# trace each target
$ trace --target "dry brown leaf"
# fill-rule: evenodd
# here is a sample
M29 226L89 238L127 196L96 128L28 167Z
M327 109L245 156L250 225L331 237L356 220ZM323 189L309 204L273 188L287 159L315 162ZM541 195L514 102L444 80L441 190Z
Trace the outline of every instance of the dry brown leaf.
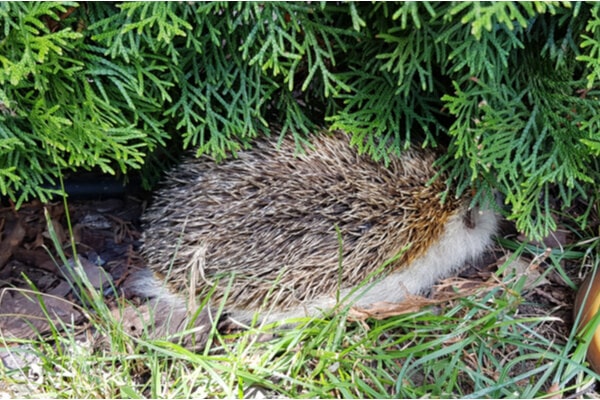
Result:
M547 393L551 395L550 399L561 399L563 398L562 393L558 392L560 391L560 385L556 382L555 382L548 388Z
M402 315L419 311L421 308L432 305L437 303L437 301L420 296L410 295L403 301L399 303L380 302L374 303L370 308L352 307L348 314L348 319L351 321L363 321L369 318L378 319L385 319L394 316Z
M6 235L4 240L0 244L0 269L6 264L12 255L15 249L20 245L23 240L25 236L25 230L20 221L21 220L17 220L11 231Z
M483 289L489 289L495 287L500 286L500 283L493 279L490 279L483 281L476 279L470 279L453 276L442 280L440 282L433 286L433 298L445 301L452 300L457 298L464 297L474 294Z
M442 281L434 287L434 294L431 298L415 295L407 295L404 300L398 303L379 302L374 304L369 308L353 307L349 310L348 319L352 321L364 321L369 318L381 320L394 316L417 312L423 308L429 306L442 304L459 298L468 296L484 290L489 290L490 288L500 286L501 283L490 280L484 282L471 280L457 277L452 277Z
M39 247L31 249L20 247L15 249L14 250L13 255L15 260L16 260L29 265L38 267L45 270L52 272L56 272L56 267L55 263L50 256L47 250L43 248Z
M515 279L520 279L525 276L526 281L524 285L524 289L527 290L535 289L536 287L550 283L547 279L541 277L542 273L539 268L540 260L534 260L530 262L525 261L522 257L518 257L509 264L504 270L504 277L514 273L515 275ZM498 263L503 264L513 256L511 252L499 259Z
M52 219L51 222L57 238L60 244L61 243L65 243L67 240L67 236L63 227L60 223L59 221ZM43 237L50 238L50 235L48 231L47 231L43 233Z
M111 313L116 320L119 321L122 327L123 331L134 337L139 337L144 330L144 327L148 325L148 321L150 321L150 311L147 304L143 304L135 307L131 305L120 307L111 310Z
M119 307L111 311L115 319L119 321L123 329L123 331L134 337L138 337L144 332L148 333L151 337L172 340L182 340L186 346L189 346L201 348L206 342L212 323L212 318L210 314L207 310L203 310L194 322L190 321L189 316L186 311L179 309L173 308L167 303L151 300L140 306L135 307L130 305L123 307ZM191 323L195 326L191 330L182 337L179 334Z
M93 263L86 258L78 255L79 263L83 269L83 272L92 286L97 289L100 289L106 286L112 279L110 275L100 266ZM66 279L72 281L77 282L78 278L76 275L74 259L69 259L69 265L59 267L59 269L65 278Z
M5 288L0 290L0 334L6 339L15 339L32 338L41 333L48 331L51 322L56 323L60 321L66 324L80 321L83 315L73 303L63 298L33 291L28 289Z

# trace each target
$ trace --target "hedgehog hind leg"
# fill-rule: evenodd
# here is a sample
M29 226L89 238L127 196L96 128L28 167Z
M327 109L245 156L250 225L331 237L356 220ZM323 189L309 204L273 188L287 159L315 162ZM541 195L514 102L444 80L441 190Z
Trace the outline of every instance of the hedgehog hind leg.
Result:
M179 343L187 348L205 348L211 330L214 325L213 314L208 306L200 310L190 310L185 299L181 296L172 292L165 286L165 282L157 277L148 269L136 271L123 285L124 290L130 294L147 299L147 302L137 309L128 311L120 317L122 321L127 321L127 329L131 335L139 336L142 331L146 331L151 339L165 339Z

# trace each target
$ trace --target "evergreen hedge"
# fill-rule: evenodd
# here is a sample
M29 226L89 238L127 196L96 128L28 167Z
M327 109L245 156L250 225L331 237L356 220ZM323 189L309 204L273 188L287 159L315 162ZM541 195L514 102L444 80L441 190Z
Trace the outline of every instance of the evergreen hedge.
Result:
M322 126L348 131L359 149L382 161L416 141L428 146L444 144L448 151L440 162L459 192L474 190L476 202L495 189L503 193L517 227L531 237L539 237L555 227L551 213L570 206L577 196L583 196L591 206L596 200L599 175L600 125L598 80L600 76L600 4L575 2L415 2L237 3L139 2L133 3L1 2L0 11L0 191L18 204L35 196L45 200L55 192L42 184L55 182L67 170L98 168L111 175L141 168L149 154L175 136L186 146L220 160L247 146L273 123L302 143L303 135ZM578 221L585 226L587 212Z

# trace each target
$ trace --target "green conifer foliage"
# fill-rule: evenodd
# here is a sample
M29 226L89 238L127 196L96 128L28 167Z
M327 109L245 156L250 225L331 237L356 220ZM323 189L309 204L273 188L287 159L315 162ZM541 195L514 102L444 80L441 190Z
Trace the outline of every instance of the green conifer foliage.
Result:
M148 154L172 137L181 137L183 145L220 160L248 146L273 123L302 143L305 134L321 127L347 130L360 150L383 162L412 143L448 148L439 163L449 174L449 182L461 192L475 189L475 202L497 190L505 196L510 215L528 236L539 237L555 226L550 211L569 206L576 196L597 196L600 108L598 85L600 78L600 6L594 3L544 2L264 2L136 2L132 3L0 2L0 192L20 204L31 197L48 198L53 192L41 185L54 182L64 170L98 168L109 175L141 168Z

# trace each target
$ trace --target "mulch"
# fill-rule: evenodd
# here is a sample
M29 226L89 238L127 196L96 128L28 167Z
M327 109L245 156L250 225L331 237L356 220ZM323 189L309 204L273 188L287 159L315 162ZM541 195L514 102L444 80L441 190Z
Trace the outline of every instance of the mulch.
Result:
M0 314L0 329L4 340L31 338L50 329L48 316L55 322L82 321L80 289L76 287L78 273L83 273L95 288L102 291L108 304L124 294L120 291L122 282L134 271L144 267L144 263L137 251L141 234L139 222L145 203L143 198L133 196L93 201L77 201L69 202L67 211L62 200L45 204L35 201L25 204L17 210L11 205L0 209ZM68 261L63 261L55 248L59 245ZM83 269L75 268L73 260L77 256ZM58 243L53 242L51 230ZM74 241L76 251L71 250Z

